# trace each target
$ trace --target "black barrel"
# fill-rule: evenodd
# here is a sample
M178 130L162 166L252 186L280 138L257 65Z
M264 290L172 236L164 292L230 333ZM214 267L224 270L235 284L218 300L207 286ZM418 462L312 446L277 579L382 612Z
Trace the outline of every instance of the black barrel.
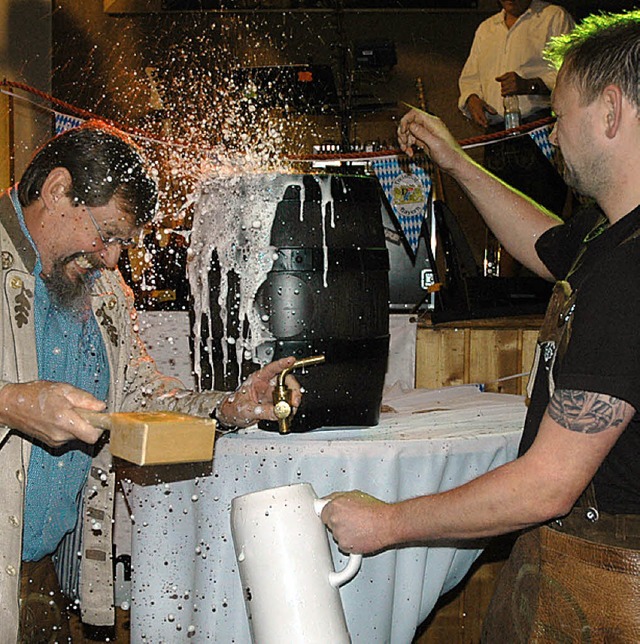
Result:
M257 349L257 360L263 364L277 358L293 355L298 359L319 354L325 355L326 363L293 372L305 390L302 404L290 427L290 431L301 432L320 427L372 426L378 423L389 349L389 265L382 220L382 201L377 180L370 177L331 175L279 175L274 196L277 200L271 230L271 246L275 248L273 265L255 296L255 308L274 339L260 344ZM255 362L243 359L241 367L228 356L224 365L222 345L233 334L232 345L247 332L247 323L238 319L238 285L243 275L229 275L226 324L222 324L217 303L220 293L220 266L215 251L212 256L209 280L211 309L209 321L212 339L202 338L201 347L208 346L212 355L203 354L201 362L201 388L212 386L218 389L234 389L240 380L260 366ZM277 423L262 422L262 429L278 430ZM266 182L274 175L263 175Z

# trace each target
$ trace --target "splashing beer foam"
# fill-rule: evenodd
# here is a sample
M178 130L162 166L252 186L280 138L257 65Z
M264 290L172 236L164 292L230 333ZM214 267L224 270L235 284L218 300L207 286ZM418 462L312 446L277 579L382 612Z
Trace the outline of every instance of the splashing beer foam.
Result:
M205 319L207 343L206 352L211 361L213 332L211 312L217 310L222 321L223 335L222 347L224 370L229 363L230 345L234 345L235 359L240 374L243 359L264 365L268 359L258 354L258 349L263 343L275 340L270 330L268 318L260 314L255 305L256 294L272 268L278 250L271 245L271 231L278 205L290 185L300 188L300 219L304 217L305 188L302 175L275 173L257 173L225 176L213 176L203 179L196 197L188 265L188 272L194 303L194 337L200 340L203 336L202 323ZM324 285L327 286L328 258L326 231L327 225L335 226L331 193L331 176L316 175L312 178L319 184L321 198L321 213L324 266ZM240 288L237 301L239 329L228 329L228 312L229 275L235 273ZM220 287L217 306L212 307L208 277L214 253L219 261ZM201 377L201 343L196 341L194 362L197 376ZM241 334L246 321L249 332ZM293 242L302 246L302 239Z

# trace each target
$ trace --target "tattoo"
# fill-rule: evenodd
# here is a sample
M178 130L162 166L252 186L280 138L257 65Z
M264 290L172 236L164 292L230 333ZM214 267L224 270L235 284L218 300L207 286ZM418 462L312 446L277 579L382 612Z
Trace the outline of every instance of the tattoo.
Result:
M620 426L624 419L625 402L612 396L587 391L558 389L554 392L547 409L550 417L560 425L571 431L589 434L599 433L609 428Z

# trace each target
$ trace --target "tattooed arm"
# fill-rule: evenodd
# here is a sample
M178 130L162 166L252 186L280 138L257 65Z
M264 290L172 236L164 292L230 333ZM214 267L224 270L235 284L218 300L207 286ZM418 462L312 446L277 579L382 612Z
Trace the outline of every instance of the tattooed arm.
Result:
M534 443L524 455L462 486L443 493L415 498L393 504L384 503L359 491L331 495L332 501L325 506L321 516L344 551L372 552L404 544L497 535L548 521L569 511L635 413L634 407L625 402L608 395L576 390L556 390L544 416Z
M549 403L547 410L550 417L560 425L571 431L587 434L593 434L618 427L625 422L625 411L628 406L625 402L612 396L585 391L575 390L557 390Z

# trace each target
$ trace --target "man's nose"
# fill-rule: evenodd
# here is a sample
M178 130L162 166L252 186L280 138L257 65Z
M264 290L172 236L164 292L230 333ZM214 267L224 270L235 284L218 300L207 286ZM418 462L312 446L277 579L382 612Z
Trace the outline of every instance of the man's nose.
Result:
M105 266L110 269L115 269L117 266L121 251L121 246L117 243L113 243L105 247L105 249L100 252L100 256Z

